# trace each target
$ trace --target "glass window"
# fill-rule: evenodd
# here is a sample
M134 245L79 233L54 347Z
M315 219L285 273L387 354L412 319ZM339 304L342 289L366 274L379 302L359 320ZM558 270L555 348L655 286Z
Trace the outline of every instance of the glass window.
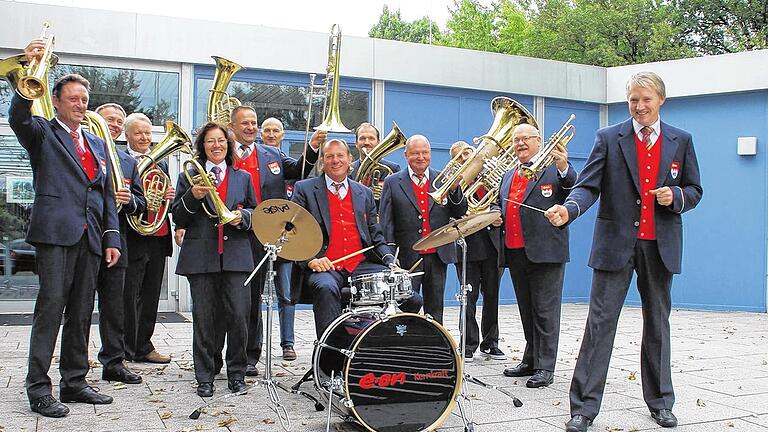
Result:
M238 99L244 104L255 108L260 122L269 117L275 117L282 121L285 129L290 130L304 131L306 127L308 92L307 87L292 85L232 81L227 90L230 96ZM342 121L347 128L353 129L363 122L368 121L369 92L359 91L340 89L339 111ZM208 94L212 84L212 79L205 79L199 78L197 82L197 88L195 98L195 126L203 125L206 117ZM317 126L322 122L323 98L313 98L312 118L311 127Z
M52 83L57 77L70 73L77 73L88 79L91 84L89 107L92 110L104 103L111 102L117 103L123 106L127 113L142 112L152 119L154 125L163 125L166 120L178 121L179 93L179 74L175 73L73 65L58 65L51 70L50 78ZM0 81L0 117L7 118L12 91L5 80Z

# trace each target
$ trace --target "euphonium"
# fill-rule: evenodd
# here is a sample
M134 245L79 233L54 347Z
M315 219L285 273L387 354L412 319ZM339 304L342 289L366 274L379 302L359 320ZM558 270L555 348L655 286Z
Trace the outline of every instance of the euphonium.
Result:
M207 115L208 121L214 121L224 123L229 123L232 110L238 106L242 105L239 99L230 96L226 91L229 84L234 75L243 67L240 65L222 57L212 56L216 63L216 67L212 87L209 91L207 107Z
M106 122L102 116L88 109L85 114L84 118L81 123L84 126L92 133L102 139L105 143L105 150L107 154L107 158L110 165L110 178L113 192L126 188L124 174L122 170L118 155L116 146ZM116 198L116 207L118 211L121 209L122 205Z
M197 185L209 187L208 196L214 208L210 211L204 201L202 207L206 214L211 218L218 218L219 222L218 225L224 225L240 217L240 211L236 210L232 211L228 209L217 193L215 185L200 163L194 158L184 161L183 168L184 174L191 186ZM189 172L193 170L198 174L193 175Z
M560 129L551 136L544 147L532 158L530 166L524 166L520 168L521 174L531 180L535 179L538 174L546 169L555 160L551 153L556 148L559 143L566 147L575 134L575 128L571 123L575 118L575 114L571 114L567 120Z
M331 29L331 33L329 37L328 60L325 81L325 102L323 112L323 119L322 123L313 129L320 130L330 132L348 133L352 131L345 127L341 120L339 112L339 87L340 69L341 31L338 25L334 24ZM328 89L329 85L331 86L330 93Z
M436 203L441 203L448 194L453 185L457 182L465 191L478 180L478 176L484 168L485 163L500 154L509 158L510 152L504 151L511 146L513 129L519 124L526 123L537 126L532 114L521 104L512 99L504 97L495 97L491 103L491 108L494 115L494 121L487 133L473 140L478 146L475 152L465 163L461 164L454 157L433 180L434 184L441 183L439 188L429 194ZM492 184L485 184L486 189L490 190L495 186Z
M483 164L483 168L479 174L475 182L463 191L464 196L468 199L468 213L477 213L487 210L496 198L498 194L502 179L506 172L518 167L519 163L517 156L515 154L514 146L509 146L500 154L487 159ZM480 197L476 197L476 193L481 187L485 188L484 194Z
M382 141L367 154L365 154L357 171L355 180L372 189L373 195L376 200L380 200L383 186L380 181L387 176L393 173L392 169L380 162L388 154L398 149L405 147L406 137L397 124L393 121L393 128Z
M144 188L147 210L155 213L155 217L150 221L145 213L137 216L132 215L128 217L128 224L138 233L145 236L152 235L161 228L172 203L165 199L165 191L171 183L171 179L160 169L155 164L177 151L180 151L192 155L191 140L187 133L173 121L165 121L165 127L166 133L153 149L140 160L137 166L137 170Z

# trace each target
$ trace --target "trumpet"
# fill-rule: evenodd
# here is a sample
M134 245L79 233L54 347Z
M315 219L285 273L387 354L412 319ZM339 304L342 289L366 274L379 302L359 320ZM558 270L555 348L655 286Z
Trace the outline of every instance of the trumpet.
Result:
M551 153L556 148L559 143L566 147L575 134L575 128L571 123L575 118L575 114L571 114L567 120L560 129L551 136L544 147L532 158L530 166L524 166L520 168L520 173L530 180L536 179L537 175L546 169L555 160Z
M48 90L48 76L51 68L57 64L59 58L52 53L53 43L53 35L48 40L49 49L44 53L45 61L34 59L31 63L24 54L16 55L0 60L0 77L5 78L9 84L21 97L34 100L30 111L32 115L43 117L50 120L56 115L52 102L51 94ZM49 26L45 22L43 36ZM33 81L32 76L39 77L39 81ZM27 96L38 96L33 98Z
M53 55L53 48L55 40L54 36L47 37L47 31L51 25L45 21L40 38L45 40L45 45L42 55L38 58L33 58L26 67L23 75L18 82L17 92L26 99L31 100L38 99L48 92L48 71L57 61ZM53 59L53 64L50 63Z
M184 161L183 168L185 177L191 186L197 185L209 188L208 196L214 208L209 210L205 202L202 203L202 207L205 213L211 218L218 218L219 221L217 225L224 225L242 216L239 210L229 210L216 191L215 185L200 163L195 158ZM191 171L198 173L193 175Z

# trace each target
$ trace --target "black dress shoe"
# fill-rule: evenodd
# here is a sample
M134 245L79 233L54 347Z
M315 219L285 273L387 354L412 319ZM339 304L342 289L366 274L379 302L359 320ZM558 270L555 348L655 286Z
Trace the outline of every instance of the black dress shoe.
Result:
M662 409L657 411L651 411L651 416L655 419L656 423L662 427L667 428L676 427L678 423L676 416L668 409Z
M258 376L259 372L257 366L254 364L247 364L246 371L246 376Z
M551 385L554 381L553 372L545 370L537 370L533 376L526 382L526 387L531 388L536 388L545 387Z
M526 363L521 362L521 363L514 367L510 368L506 368L503 372L504 375L508 377L518 377L529 376L533 375L535 371L532 366Z
M104 369L102 376L102 380L109 381L115 381L122 382L128 384L137 384L142 383L142 377L124 367L114 370L110 370Z
M87 385L86 387L74 392L62 391L60 396L63 403L77 403L100 404L110 404L114 401L112 397L104 394L100 394L97 390Z
M589 429L587 428L592 424L592 420L582 415L574 415L566 424L565 432L585 432Z
M247 387L245 382L243 381L245 380L230 380L228 383L228 387L231 391L233 393L238 393L245 389Z
M205 383L199 383L197 389L197 395L201 396L202 397L212 397L214 393L214 387L213 383L207 382L203 382Z
M45 395L31 402L30 407L33 412L36 412L46 417L59 418L64 417L69 414L70 410L67 406L57 400L51 395Z

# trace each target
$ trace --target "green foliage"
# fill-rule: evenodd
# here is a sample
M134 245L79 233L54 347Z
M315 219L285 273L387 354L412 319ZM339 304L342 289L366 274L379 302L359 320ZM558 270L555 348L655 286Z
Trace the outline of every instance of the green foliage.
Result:
M768 48L768 0L675 0L675 7L678 12L678 21L683 29L685 42L699 54L718 54Z
M441 34L440 30L436 23L426 17L410 22L403 20L399 10L393 12L389 10L388 6L384 5L379 21L370 29L368 37L426 44L431 43L436 43Z

